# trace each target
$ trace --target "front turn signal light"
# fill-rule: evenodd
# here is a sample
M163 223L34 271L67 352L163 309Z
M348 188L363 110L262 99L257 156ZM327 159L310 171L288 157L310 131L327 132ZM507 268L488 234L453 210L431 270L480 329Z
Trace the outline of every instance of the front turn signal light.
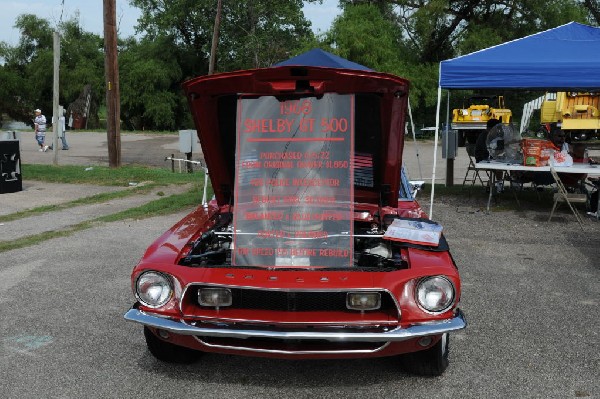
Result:
M361 311L374 310L381 308L381 294L378 292L349 292L347 294L346 305L348 309Z
M200 288L198 291L198 303L202 306L219 308L222 307L232 306L232 293L230 289L226 288Z

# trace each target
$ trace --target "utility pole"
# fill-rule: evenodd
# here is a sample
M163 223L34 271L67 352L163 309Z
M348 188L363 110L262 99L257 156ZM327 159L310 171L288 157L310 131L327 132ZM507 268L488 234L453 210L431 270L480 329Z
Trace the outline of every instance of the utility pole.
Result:
M109 164L110 168L117 168L121 166L120 118L120 96L117 45L116 20L116 9L115 0L104 0L103 6L104 14L104 36L105 58L106 91L107 113L107 133Z
M60 58L60 35L56 30L53 34L53 69L54 67L53 76L53 119L52 123L53 129L52 145L53 151L53 164L58 166L58 127L60 122L59 113L59 80Z

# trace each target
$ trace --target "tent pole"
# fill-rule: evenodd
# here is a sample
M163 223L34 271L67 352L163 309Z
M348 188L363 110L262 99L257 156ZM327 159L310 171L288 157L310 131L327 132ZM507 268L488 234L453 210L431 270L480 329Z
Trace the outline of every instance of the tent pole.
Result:
M447 110L445 126L445 135L446 161L446 187L450 187L453 186L454 178L454 160L455 154L450 156L453 152L451 150L451 146L454 147L453 143L450 143L450 137L449 133L450 123L449 117L450 109L450 92L448 89L447 94Z
M411 127L413 139L415 147L418 166L419 172L419 176L420 180L423 180L423 177L422 173L420 160L419 155L419 148L416 140L415 127L411 109L410 98L408 98L408 106L409 118L411 123Z
M437 161L437 155L438 139L440 119L441 92L442 89L440 85L438 88L438 97L436 111L436 124L434 144L433 162L433 166L431 184L431 193L429 214L429 218L432 219L433 215L433 206L435 186L436 171Z

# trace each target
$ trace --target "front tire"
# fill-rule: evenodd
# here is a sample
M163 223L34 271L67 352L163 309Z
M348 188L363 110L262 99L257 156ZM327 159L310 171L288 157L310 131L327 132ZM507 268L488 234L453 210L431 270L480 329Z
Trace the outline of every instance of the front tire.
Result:
M191 364L199 359L201 352L173 344L163 341L154 335L154 334L148 327L144 327L144 335L149 352L157 359L169 363Z
M448 366L449 362L448 358L449 350L449 334L445 333L436 344L430 348L425 350L406 354L401 356L401 364L406 371L414 374L433 377L442 375Z

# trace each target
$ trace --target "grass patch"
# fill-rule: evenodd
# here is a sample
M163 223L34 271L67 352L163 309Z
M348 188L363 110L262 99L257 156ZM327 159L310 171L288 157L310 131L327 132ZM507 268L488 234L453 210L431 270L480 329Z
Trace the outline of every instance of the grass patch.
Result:
M177 136L179 133L179 131L170 131L138 130L125 130L121 129L120 132L121 134L132 135L140 134L147 135L170 135ZM87 129L67 130L67 135L74 135L90 133L102 133L106 134L106 127L102 128L92 129ZM32 133L34 129L16 129L16 131L23 133ZM47 133L52 133L53 131L51 127L47 131Z
M51 231L41 233L20 238L12 241L0 242L0 253L10 250L22 248L38 244L47 240L57 238L69 236L77 232L105 223L129 219L143 219L151 217L170 214L199 205L201 200L197 186L192 189L182 194L177 194L155 200L140 206L113 214L104 216L91 220L79 223L61 230Z
M28 179L58 183L100 185L129 187L128 189L113 192L101 193L60 204L42 206L6 215L0 215L0 222L8 222L40 214L62 210L77 206L101 203L134 195L147 193L157 186L166 186L170 184L185 184L192 183L197 193L202 189L204 178L203 172L191 174L185 173L172 173L170 170L139 166L126 166L116 169L96 165L86 172L85 167L68 165L56 166L25 164L23 167ZM144 182L144 185L133 187L128 186L132 183ZM162 197L166 194L162 191L156 194Z
M78 231L91 227L91 222L83 222L81 223L62 230L44 232L39 234L22 237L18 239L10 241L4 241L0 242L0 253L15 249L19 249L37 244L53 238L66 237L71 235Z
M181 194L176 194L158 199L138 207L129 209L113 214L100 217L94 220L101 222L110 222L128 219L141 219L169 214L177 212L187 208L200 205L201 198L197 186L189 191Z
M53 165L22 164L23 174L27 179L58 183L87 184L106 186L127 186L131 183L150 182L156 185L182 184L205 181L203 172L193 173L174 173L167 169L128 165L117 168L111 168L104 166L89 166L61 165L57 166Z
M150 184L142 186L114 192L102 193L87 197L81 198L61 204L49 205L42 206L6 215L0 215L0 222L7 222L45 213L63 210L66 209L77 206L93 204L106 202L115 199L123 198L134 195L148 193L155 185Z

